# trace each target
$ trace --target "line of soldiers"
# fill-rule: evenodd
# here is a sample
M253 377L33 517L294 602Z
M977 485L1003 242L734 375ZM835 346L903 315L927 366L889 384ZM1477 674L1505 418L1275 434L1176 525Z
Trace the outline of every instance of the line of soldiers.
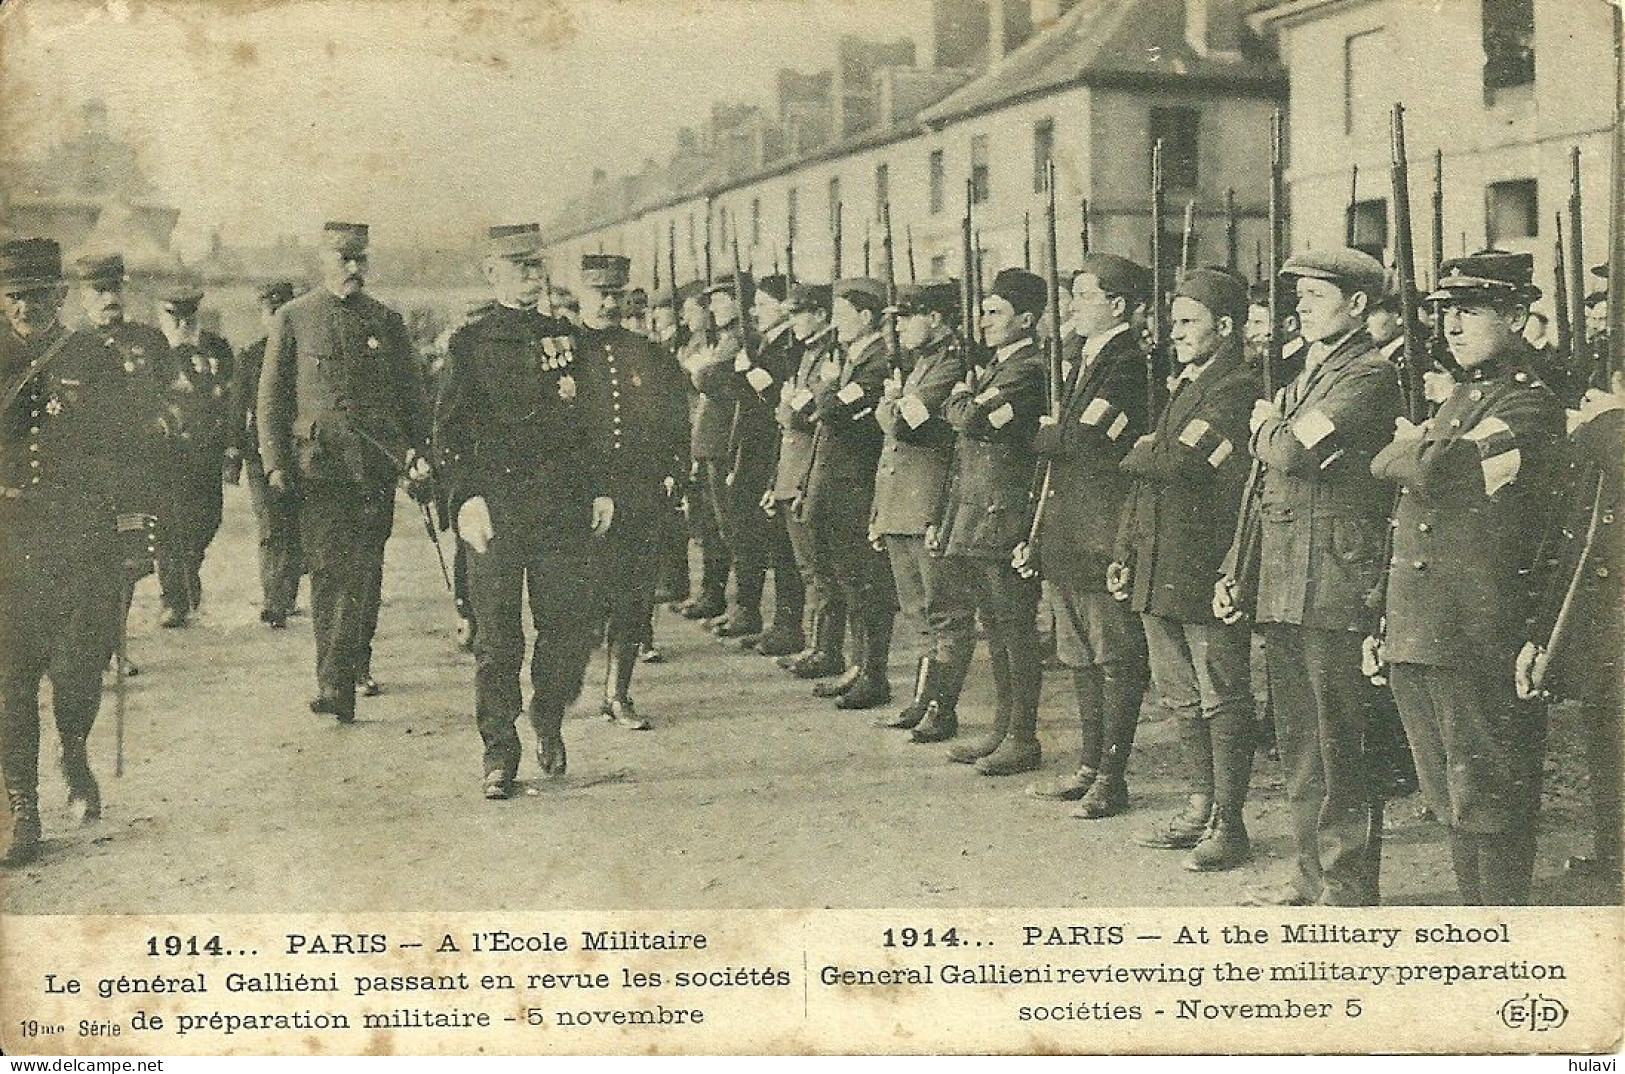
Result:
M1046 280L1022 268L998 271L978 308L976 339L965 339L952 279L897 287L861 276L823 285L743 272L656 293L647 324L626 328L628 260L612 254L584 258L585 307L573 316L549 281L536 225L492 227L483 269L494 299L450 337L431 415L401 317L364 293L367 226L334 222L323 229L322 286L298 298L267 291L268 339L244 363L224 435L172 396L230 397L229 357L185 327L196 297L171 295L164 337L129 344L60 328L61 257L50 243L8 243L0 259L5 304L3 494L6 604L30 609L4 638L4 765L14 820L11 862L37 852L38 679L63 664L55 701L70 792L90 816L100 804L83 750L129 585L116 563L140 561L153 515L177 534L166 609L196 606L195 534L218 526L218 507L193 517L166 504L150 465L161 449L127 450L130 436L256 446L266 575L268 622L286 619L301 564L310 572L318 693L311 708L349 723L367 683L382 561L398 483L426 502L444 501L465 555L485 796L511 796L523 754L515 723L528 710L544 775L567 770L563 722L596 645L608 645L602 714L625 728L647 728L630 695L639 648L651 645L655 592L674 571L681 513L702 537L702 577L683 613L777 661L844 709L884 706L894 634L917 667L909 703L879 721L924 744L959 738L959 702L979 633L987 638L996 703L987 735L953 744L949 757L991 777L1039 769L1040 604L1053 616L1057 657L1071 672L1081 743L1071 773L1028 790L1094 820L1129 809L1128 764L1147 687L1176 715L1188 786L1186 806L1141 836L1200 871L1236 868L1251 856L1243 814L1260 729L1249 682L1252 631L1260 632L1298 854L1293 878L1261 901L1367 906L1378 902L1383 807L1401 723L1423 794L1444 825L1464 900L1511 904L1528 899L1546 717L1543 691L1584 696L1596 770L1599 857L1617 869L1619 572L1614 570L1622 404L1617 392L1589 392L1569 414L1536 374L1523 331L1534 288L1529 257L1492 251L1446 263L1431 303L1442 320L1453 372L1434 377L1439 410L1422 424L1403 418L1394 355L1379 342L1393 308L1383 265L1357 249L1308 252L1289 259L1299 363L1269 400L1245 345L1258 309L1243 280L1219 268L1185 272L1167 309L1176 372L1159 407L1148 390L1144 323L1153 288L1150 270L1118 255L1091 253L1068 279L1069 311L1051 307ZM1063 316L1060 379L1053 387L1039 326ZM527 596L534 628L528 704L520 686ZM768 572L776 595L771 624L761 618ZM1564 527L1555 491L1577 489ZM143 347L162 357L158 376L142 367Z

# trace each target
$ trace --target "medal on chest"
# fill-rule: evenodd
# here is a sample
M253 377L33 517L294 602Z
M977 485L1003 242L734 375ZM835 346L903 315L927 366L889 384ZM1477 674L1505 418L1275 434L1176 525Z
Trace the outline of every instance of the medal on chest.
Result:
M578 389L576 382L571 374L567 373L559 378L558 385L558 391L560 398L566 401L572 401L576 398Z

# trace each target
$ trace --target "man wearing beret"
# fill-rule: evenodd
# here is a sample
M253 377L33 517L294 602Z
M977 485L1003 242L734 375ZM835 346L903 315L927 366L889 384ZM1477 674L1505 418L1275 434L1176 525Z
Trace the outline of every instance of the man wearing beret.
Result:
M227 455L236 459L227 465L246 468L250 496L256 520L262 600L260 619L274 629L283 629L294 609L303 570L299 547L297 512L287 498L271 495L265 480L264 462L259 452L257 426L257 398L267 339L263 336L239 353L232 391L231 446ZM268 332L274 313L294 297L292 283L278 280L259 289L258 308L263 328Z
M960 296L958 282L944 279L900 286L898 294L898 332L903 364L889 375L876 415L885 437L877 472L871 534L884 543L909 641L905 651L916 662L915 694L903 711L881 719L881 726L913 730L926 717L929 699L940 693L959 693L959 684L937 682L953 669L935 664L930 655L933 645L927 613L931 559L925 545L925 533L940 515L953 456L954 434L943 414L951 390L965 375L964 349L955 334Z
M201 564L222 520L222 486L233 429L230 423L230 396L235 362L229 344L222 336L202 329L197 312L204 293L195 280L182 280L162 290L159 296L159 326L170 346L162 380L171 429L171 478L158 532L158 575L163 608L158 625L168 628L184 626L202 601Z
M1132 327L1132 316L1150 292L1150 272L1136 263L1112 254L1091 254L1073 279L1073 319L1086 344L1066 374L1058 417L1043 417L1033 447L1047 464L1050 480L1036 546L1037 566L1048 583L1056 622L1057 656L1071 670L1081 731L1081 755L1076 771L1055 783L1031 787L1034 797L1079 801L1072 815L1084 820L1114 816L1129 807L1126 773L1149 673L1143 631L1132 611L1107 591L1107 569L1114 557L1117 522L1132 479L1119 468L1126 451L1149 426L1145 360Z
M1251 612L1265 634L1267 667L1297 844L1297 874L1288 884L1255 897L1272 904L1376 905L1379 892L1382 798L1373 755L1377 721L1373 688L1361 673L1361 642L1376 624L1369 598L1379 582L1392 492L1370 474L1370 461L1386 442L1402 404L1393 366L1377 353L1363 325L1373 297L1385 286L1383 266L1357 249L1301 252L1288 260L1282 274L1296 281L1297 309L1306 347L1304 369L1270 400L1258 400L1250 419L1250 452L1261 467L1256 598L1238 592L1236 579L1252 575L1236 543L1228 553L1215 589L1214 613L1228 624Z
M496 299L489 310L452 335L435 412L435 445L460 539L470 548L470 585L476 619L475 715L483 744L483 792L491 800L510 798L523 750L514 726L524 706L519 678L526 653L522 609L528 595L535 637L531 653L529 718L535 733L537 763L546 776L564 775L568 761L561 728L567 708L579 694L602 620L592 578L592 537L610 529L614 516L600 426L585 391L573 324L537 311L545 271L536 224L491 227L483 271Z
M835 328L830 324L831 286L799 282L787 290L787 312L800 356L794 375L783 383L775 415L781 432L773 486L764 497L764 508L783 518L803 584L805 650L777 658L780 665L798 677L814 679L838 675L845 671L845 602L835 578L829 550L819 546L805 512L805 499L812 473L817 432L816 391L828 363L837 361Z
M97 327L70 333L58 319L65 293L60 248L50 239L29 238L0 243L0 458L0 678L0 760L11 819L11 837L2 865L15 868L36 859L41 843L38 785L41 679L52 679L52 703L71 810L84 823L100 817L101 799L85 746L101 700L102 674L115 650L124 611L121 599L138 569L149 569L154 555L150 528L163 473L155 467L163 452L162 401L146 363L162 356L163 338L114 329L112 317ZM121 266L90 265L102 285L113 272L122 278Z
M1521 334L1529 305L1541 292L1531 284L1532 256L1491 250L1444 263L1434 300L1442 302L1446 339L1460 371L1454 390L1431 420L1418 425L1399 417L1391 441L1370 463L1371 474L1400 487L1386 600L1385 656L1428 806L1448 827L1452 861L1462 899L1469 904L1512 905L1527 903L1533 870L1545 734L1544 706L1517 697L1513 670L1537 596L1529 583L1544 516L1554 506L1549 487L1564 435L1563 407L1527 367L1529 349Z
M690 531L702 548L702 570L699 591L680 607L680 613L687 619L708 622L727 613L726 584L732 564L730 551L719 523L719 511L710 492L712 463L726 457L732 410L731 401L712 398L699 388L699 379L714 378L726 386L727 380L715 367L715 334L704 281L691 281L679 290L683 323L688 335L678 352L679 365L690 379L690 456L691 462L687 500Z
M837 708L868 709L891 699L887 667L896 602L885 557L873 548L866 535L872 506L882 435L874 412L881 399L890 367L879 323L885 300L884 285L869 277L852 277L835 282L832 291L832 320L839 345L815 375L813 408L817 426L804 509L819 556L826 553L846 607L847 624L855 659L846 676L815 689L819 696L835 696Z
M993 775L1030 770L1041 762L1035 724L1043 671L1035 621L1040 582L1013 569L1011 556L1027 534L1027 502L1037 459L1030 446L1044 408L1046 368L1033 334L1046 305L1044 280L1030 272L1012 268L999 271L982 303L980 327L989 362L969 369L952 390L944 411L957 436L951 478L942 514L927 539L939 559L933 564L928 607L935 647L930 658L945 669L938 687L926 701L928 714L910 735L918 742L951 738L957 731L957 695L951 688L963 682L976 645L978 616L986 628L995 695L995 712L992 730L979 740L950 749L950 759Z
M277 496L294 496L299 504L302 549L310 574L318 692L310 710L353 723L357 684L375 694L370 665L382 578L384 549L392 527L395 483L402 478L420 485L430 477L425 451L429 429L415 357L401 316L364 292L368 234L367 225L335 222L324 226L320 254L321 285L281 307L271 321L257 402L260 444L269 487Z
M1230 869L1244 862L1251 852L1243 815L1254 751L1254 717L1250 681L1250 628L1244 623L1224 624L1212 618L1212 581L1227 550L1248 469L1245 450L1249 413L1262 392L1259 379L1243 357L1241 335L1247 301L1245 283L1227 271L1199 268L1187 272L1174 293L1170 321L1174 353L1181 367L1168 401L1150 433L1138 439L1121 464L1135 482L1122 515L1116 561L1107 572L1112 594L1140 615L1149 652L1151 677L1164 707L1176 717L1188 788L1186 808L1141 838L1141 846L1190 850L1185 867L1198 871Z
M582 258L581 277L589 300L584 309L577 359L583 395L595 427L594 437L603 456L604 483L615 505L614 525L594 544L596 577L607 619L605 692L600 711L605 718L626 729L646 730L650 723L636 711L630 691L640 645L649 635L665 525L689 468L686 382L681 370L652 343L621 324L623 294L631 262L621 255L589 254Z

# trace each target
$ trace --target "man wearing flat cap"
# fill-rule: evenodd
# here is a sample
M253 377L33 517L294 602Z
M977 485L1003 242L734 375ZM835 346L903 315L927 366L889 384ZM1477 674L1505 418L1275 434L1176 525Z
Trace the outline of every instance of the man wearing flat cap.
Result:
M679 365L690 380L689 412L690 424L690 470L687 499L690 531L702 550L702 572L699 590L680 606L680 613L687 619L709 622L727 613L726 592L732 559L711 490L713 465L727 457L732 415L732 401L708 394L699 387L702 380L712 384L718 394L730 385L716 357L716 338L704 281L691 281L678 290L683 324L688 337L678 350Z
M159 292L159 326L170 346L162 378L171 429L170 445L171 475L158 532L158 575L163 608L158 625L169 628L184 626L202 602L201 565L222 520L222 485L232 433L230 400L235 362L226 339L201 327L198 310L204 293L196 280L181 279Z
M236 453L236 464L245 469L256 522L262 598L260 620L274 629L284 629L288 617L293 613L303 570L299 546L297 507L286 497L272 495L265 481L265 470L258 443L257 399L267 339L263 336L240 352L232 390L231 451ZM267 332L277 311L295 296L291 282L277 281L261 287L256 298L262 325Z
M1243 815L1254 751L1254 716L1250 682L1251 632L1247 623L1223 624L1211 616L1212 581L1227 551L1247 474L1248 417L1262 390L1259 379L1244 357L1241 337L1247 305L1246 283L1224 270L1201 268L1188 271L1174 292L1169 329L1180 368L1169 399L1150 432L1137 440L1120 465L1135 481L1122 513L1116 560L1107 573L1112 594L1140 616L1148 648L1151 677L1163 706L1176 718L1187 782L1186 808L1140 837L1141 846L1190 850L1184 865L1195 871L1231 869L1245 861L1251 852Z
M1040 762L1036 723L1043 663L1035 629L1039 581L1012 568L1012 555L1028 533L1027 501L1038 458L1030 447L1045 405L1046 367L1033 334L1046 305L1045 281L1030 272L1012 268L999 271L981 305L981 342L988 350L988 364L971 367L952 389L943 411L957 438L951 478L941 514L926 538L934 556L927 606L934 644L932 666L944 669L925 702L933 709L910 734L918 743L949 739L958 732L957 690L963 683L976 645L978 617L986 630L995 694L994 721L988 735L950 749L950 758L993 775L1032 769Z
M925 533L940 515L953 456L954 434L943 413L951 390L966 374L965 350L955 333L960 299L958 281L940 280L901 285L898 289L898 332L902 362L889 376L876 415L885 439L878 466L870 532L885 548L906 632L903 649L916 669L914 693L907 707L878 721L881 726L913 730L929 715L936 725L943 719L940 709L929 711L930 699L940 693L959 693L958 684L938 682L957 667L938 666L930 655L934 646L927 612L932 559L925 545ZM921 738L930 736L934 728L927 727Z
M272 319L257 400L260 445L269 487L277 496L294 496L299 505L302 550L310 573L318 693L310 710L352 723L358 684L370 695L378 691L371 675L372 643L377 624L385 545L392 529L396 481L426 482L428 423L416 359L401 316L365 293L368 229L364 224L330 222L322 229L319 286L281 307Z
M688 469L687 385L680 369L651 342L622 325L622 301L630 270L628 258L610 254L587 254L582 259L580 275L586 297L576 363L595 438L603 460L605 485L614 503L614 524L594 543L596 577L607 622L605 687L600 712L608 720L626 729L645 730L651 725L635 708L630 691L640 645L651 633L654 595L661 564L662 541Z
M493 226L482 268L496 301L450 338L435 414L434 447L460 540L468 546L471 599L478 625L474 640L476 721L482 740L483 794L491 800L510 798L523 752L515 724L524 708L520 676L526 650L522 611L528 595L535 635L531 653L529 718L536 735L536 760L544 776L563 776L568 763L562 728L565 712L577 696L602 622L592 576L592 538L609 530L616 512L608 491L604 445L585 387L574 325L537 309L544 285L544 264L537 225Z
M1418 426L1401 417L1394 424L1393 440L1370 463L1371 474L1399 487L1392 565L1387 584L1384 653L1428 805L1448 827L1451 857L1462 899L1468 904L1511 905L1527 903L1533 869L1545 735L1545 707L1516 696L1514 672L1530 609L1539 605L1529 579L1541 536L1541 520L1555 506L1550 487L1564 436L1563 408L1554 395L1528 369L1529 349L1521 334L1530 303L1541 293L1531 284L1532 256L1491 250L1444 263L1433 299L1442 303L1446 340L1460 371L1453 391L1430 420Z
M1374 689L1361 672L1361 644L1377 622L1369 598L1379 583L1392 491L1370 474L1370 461L1386 442L1402 404L1394 367L1377 353L1363 323L1386 278L1382 264L1355 249L1302 252L1288 259L1282 274L1295 281L1299 320L1307 346L1303 371L1269 400L1258 400L1249 419L1250 452L1261 467L1256 595L1239 592L1237 579L1256 576L1252 566L1238 563L1242 542L1231 546L1214 589L1214 613L1229 624L1251 613L1265 635L1267 667L1296 840L1296 876L1282 887L1256 893L1255 900L1272 904L1374 905L1378 902L1383 799L1373 749L1378 736Z
M84 823L100 817L101 799L85 746L101 700L102 674L115 650L124 612L122 596L140 570L150 570L154 552L150 531L163 474L162 400L145 364L128 371L124 364L162 355L163 337L132 345L135 333L69 332L59 320L65 291L60 248L50 239L30 238L0 243L0 531L0 754L11 821L10 843L1 864L15 868L37 858L41 843L38 785L41 681L48 673L52 681L52 703L71 811Z
M1117 522L1132 479L1118 467L1132 443L1148 429L1146 366L1133 329L1133 314L1149 297L1151 274L1146 268L1121 256L1099 253L1085 257L1072 285L1074 325L1085 342L1075 365L1066 372L1058 415L1042 419L1032 444L1049 468L1049 488L1035 549L1038 569L1048 581L1056 620L1056 655L1071 670L1081 731L1081 754L1076 770L1055 783L1030 788L1035 797L1078 801L1072 815L1084 820L1114 816L1129 807L1126 773L1149 674L1143 632L1132 611L1107 591L1107 569L1114 557Z

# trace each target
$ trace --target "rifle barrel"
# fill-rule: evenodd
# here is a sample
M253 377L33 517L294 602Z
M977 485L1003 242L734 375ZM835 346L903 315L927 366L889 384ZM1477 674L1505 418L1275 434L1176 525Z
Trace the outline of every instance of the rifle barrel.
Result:
M1226 268L1235 274L1239 268L1239 222L1237 214L1234 188L1227 188L1224 195L1226 251Z
M1282 351L1281 325L1286 303L1280 274L1284 257L1285 224L1284 177L1284 130L1282 113L1277 109L1272 115L1270 129L1270 180L1268 210L1268 255L1263 267L1267 277L1269 316L1268 342L1263 356L1261 373L1266 398L1273 398L1275 393L1275 373L1280 366Z
M1409 177L1404 132L1404 106L1396 102L1391 115L1391 171L1395 220L1395 254L1403 333L1404 377L1408 415L1412 422L1420 424L1427 417L1427 404L1423 387L1423 378L1426 367L1416 328L1414 255L1409 192Z
M1152 288L1150 318L1152 347L1146 358L1146 379L1148 415L1158 414L1165 387L1160 370L1165 320L1163 307L1165 295L1164 262L1164 203L1163 140L1159 138L1153 145L1151 197L1151 230Z
M1570 319L1571 314L1568 297L1567 269L1563 217L1562 212L1555 213L1556 234L1554 255L1555 277L1554 304L1556 315L1555 323L1558 349L1572 369L1576 364L1577 351L1574 346L1574 327Z
M1587 356L1588 341L1585 328L1585 266L1583 243L1583 209L1580 166L1581 152L1577 145L1570 150L1571 175L1568 208L1569 230L1569 245L1568 256L1570 317L1574 343L1574 357L1582 362ZM1593 378L1597 371L1592 370Z
M1081 253L1085 258L1091 254L1091 227L1089 198L1082 198L1080 205L1080 245Z

